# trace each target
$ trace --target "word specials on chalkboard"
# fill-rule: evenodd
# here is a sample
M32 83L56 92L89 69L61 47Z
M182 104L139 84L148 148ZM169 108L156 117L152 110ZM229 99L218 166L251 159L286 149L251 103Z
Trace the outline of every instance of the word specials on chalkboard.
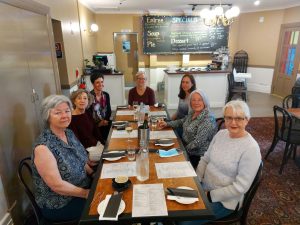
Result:
M143 16L143 48L144 54L165 54L188 53L197 53L212 52L219 48L228 46L228 37L229 27L219 26L212 27L210 26L206 26L201 18L197 16Z

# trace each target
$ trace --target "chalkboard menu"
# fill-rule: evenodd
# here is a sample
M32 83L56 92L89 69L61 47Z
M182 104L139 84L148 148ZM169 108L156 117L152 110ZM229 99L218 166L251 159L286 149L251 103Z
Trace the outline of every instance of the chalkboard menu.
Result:
M212 52L221 47L228 47L228 37L229 27L219 26L206 26L201 18L197 16L143 16L143 48L144 54L164 54L187 53L195 53Z

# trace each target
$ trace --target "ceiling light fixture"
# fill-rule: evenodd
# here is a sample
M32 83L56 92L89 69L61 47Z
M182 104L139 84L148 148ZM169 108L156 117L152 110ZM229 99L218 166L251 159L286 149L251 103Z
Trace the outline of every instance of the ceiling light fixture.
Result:
M255 7L256 6L260 5L260 1L258 0L254 2Z
M221 4L188 4L192 6L192 11L194 10L196 6L203 5L210 6L210 8L205 8L200 11L200 16L203 20L205 25L210 26L219 26L223 25L224 26L228 26L233 22L234 18L238 16L240 12L240 9L236 6L232 6L232 4L223 4L219 3ZM224 12L224 7L229 7L229 9Z

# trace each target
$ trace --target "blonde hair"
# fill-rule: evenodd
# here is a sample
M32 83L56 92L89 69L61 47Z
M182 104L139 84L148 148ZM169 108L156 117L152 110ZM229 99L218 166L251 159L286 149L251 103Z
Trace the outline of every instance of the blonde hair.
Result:
M87 90L83 89L79 89L73 92L72 93L70 97L74 110L76 108L75 104L74 104L77 97L83 93L86 93L88 98L88 103L87 108L89 108L93 102L94 100L93 94L92 96Z

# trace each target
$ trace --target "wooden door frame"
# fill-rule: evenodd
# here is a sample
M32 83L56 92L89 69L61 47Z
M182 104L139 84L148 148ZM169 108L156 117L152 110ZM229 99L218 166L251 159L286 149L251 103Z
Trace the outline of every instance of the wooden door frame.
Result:
M136 50L137 54L137 71L139 71L139 56L138 52L139 52L138 46L139 48L138 42L139 44L138 39L138 34L140 33L136 32L113 32L113 40L114 52L116 56L115 41L115 37L118 35L128 35L132 34L136 35L137 51ZM117 64L117 56L116 58L116 66ZM125 77L124 78L125 80Z
M280 30L278 43L277 47L275 64L274 69L272 81L271 90L271 94L274 94L274 91L276 79L276 74L278 71L280 67L280 57L282 53L282 44L284 37L284 30L288 28L300 27L300 22L298 22L294 23L282 24ZM294 79L293 76L291 78L296 80L299 66L299 64L298 63L297 67L295 64L294 70L296 70L296 73ZM300 48L298 53L297 51L297 55L300 54ZM300 40L298 40L298 45L300 44ZM293 70L292 75L294 72ZM299 37L300 39L300 36ZM296 56L295 57L296 59Z

